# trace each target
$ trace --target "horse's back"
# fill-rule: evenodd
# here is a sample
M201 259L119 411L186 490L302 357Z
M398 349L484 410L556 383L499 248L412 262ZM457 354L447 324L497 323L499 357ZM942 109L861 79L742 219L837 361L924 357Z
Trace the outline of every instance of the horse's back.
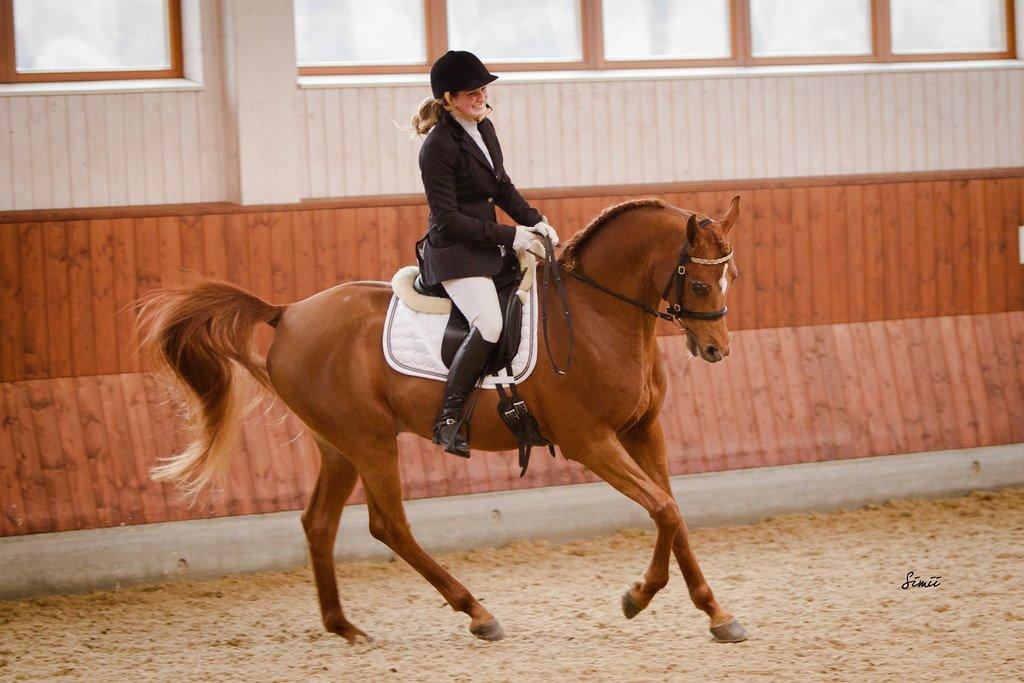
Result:
M267 355L267 367L272 383L287 402L289 395L301 391L308 391L310 386L322 386L319 381L330 379L322 375L360 367L371 373L377 359L383 360L380 348L384 319L392 294L391 283L380 281L356 281L340 284L288 305L277 324L273 340Z

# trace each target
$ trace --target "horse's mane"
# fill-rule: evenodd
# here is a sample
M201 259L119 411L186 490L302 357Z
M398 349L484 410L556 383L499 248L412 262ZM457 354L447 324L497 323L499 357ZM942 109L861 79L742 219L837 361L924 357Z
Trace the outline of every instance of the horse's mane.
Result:
M578 265L578 256L581 250L610 220L627 211L636 208L650 206L657 206L663 208L674 208L662 199L654 197L648 197L629 200L607 207L585 227L577 232L565 243L559 260L562 266L572 269Z

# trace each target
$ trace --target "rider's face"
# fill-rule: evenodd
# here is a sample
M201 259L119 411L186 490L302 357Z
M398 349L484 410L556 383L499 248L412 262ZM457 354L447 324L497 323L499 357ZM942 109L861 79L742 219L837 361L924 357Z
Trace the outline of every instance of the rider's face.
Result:
M483 115L487 110L485 105L487 101L488 92L488 86L485 85L474 90L466 91L459 91L452 96L452 101L455 107L466 117L475 119Z

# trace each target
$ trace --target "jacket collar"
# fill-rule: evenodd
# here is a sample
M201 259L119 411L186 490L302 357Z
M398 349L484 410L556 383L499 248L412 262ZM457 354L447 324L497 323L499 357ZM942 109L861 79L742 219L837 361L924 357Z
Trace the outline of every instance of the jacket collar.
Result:
M447 125L453 136L468 153L479 161L489 171L498 175L500 166L499 155L497 151L496 136L492 123L486 118L477 124L483 140L496 167L491 165L477 143L471 137L463 126L456 120L451 112L445 111L443 119Z

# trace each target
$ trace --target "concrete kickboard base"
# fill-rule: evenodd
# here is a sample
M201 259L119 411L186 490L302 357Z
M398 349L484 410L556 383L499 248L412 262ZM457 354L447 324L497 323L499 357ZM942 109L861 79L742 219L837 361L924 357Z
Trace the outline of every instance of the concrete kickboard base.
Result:
M307 563L306 545L298 511L0 538L0 600L43 594L77 592L172 580L213 578L229 574L292 568ZM1004 446L873 457L676 476L672 478L673 491L689 527L750 523L774 514L852 508L897 498L949 496L1024 484L1024 443ZM646 511L602 482L596 483L406 501L407 513L420 544L431 553L498 545L521 539L543 539L562 542L608 533L624 527L655 528ZM395 554L369 535L366 505L353 505L344 509L335 555L341 560L388 559Z

